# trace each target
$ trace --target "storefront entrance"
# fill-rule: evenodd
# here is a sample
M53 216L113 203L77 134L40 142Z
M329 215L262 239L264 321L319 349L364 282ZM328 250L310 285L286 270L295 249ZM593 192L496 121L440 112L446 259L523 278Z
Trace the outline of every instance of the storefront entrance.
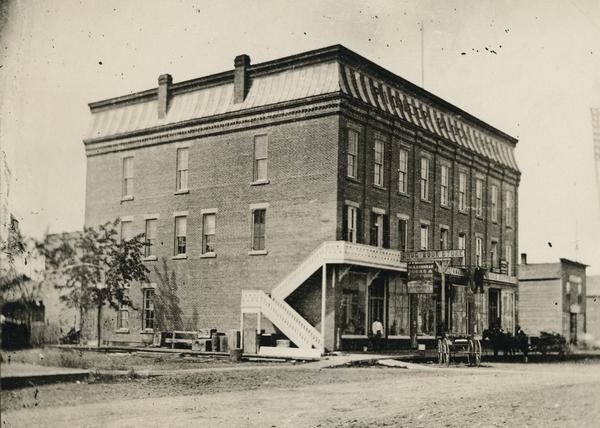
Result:
M495 288L490 288L488 298L488 329L498 328L502 327L501 326L501 309L500 290Z

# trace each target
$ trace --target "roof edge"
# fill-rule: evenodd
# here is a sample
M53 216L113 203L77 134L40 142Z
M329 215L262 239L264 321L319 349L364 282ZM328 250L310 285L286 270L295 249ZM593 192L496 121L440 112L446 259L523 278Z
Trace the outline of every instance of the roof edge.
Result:
M338 62L359 63L366 64L367 68L379 77L390 80L398 84L408 91L428 100L436 105L453 112L461 118L467 120L508 141L514 146L518 143L518 139L502 131L438 96L390 71L361 55L340 44L337 44L251 65L248 69L251 77L255 77L297 67L336 59ZM234 70L232 69L227 71L175 83L171 86L171 90L174 95L196 89L215 85L220 83L233 82ZM101 109L156 99L158 95L158 88L153 88L143 91L93 102L88 104L89 108L93 112Z

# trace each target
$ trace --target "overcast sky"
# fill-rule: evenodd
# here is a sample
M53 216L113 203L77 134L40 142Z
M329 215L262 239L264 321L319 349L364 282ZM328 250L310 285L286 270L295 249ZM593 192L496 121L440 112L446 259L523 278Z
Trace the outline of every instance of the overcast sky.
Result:
M292 1L70 1L0 1L3 5L0 62L0 142L13 172L11 203L28 235L77 230L83 225L86 164L82 139L90 122L89 102L155 87L159 74L170 73L178 81L232 69L234 56L245 52L257 63L312 49L340 43L414 83L421 84L421 38L418 22L424 23L424 88L519 139L516 156L523 174L520 188L519 251L528 253L530 262L555 261L560 257L576 258L591 265L591 272L600 273L600 205L594 171L590 107L600 107L600 2L593 0L551 1L356 1L352 2Z

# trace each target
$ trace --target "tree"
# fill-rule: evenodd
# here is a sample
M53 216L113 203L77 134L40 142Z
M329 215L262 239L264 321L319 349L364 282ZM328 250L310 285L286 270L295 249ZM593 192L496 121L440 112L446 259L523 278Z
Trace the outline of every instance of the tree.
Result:
M46 258L47 277L55 281L57 287L63 289L62 299L69 305L77 307L80 311L80 334L83 334L83 321L87 310L93 307L97 308L97 325L98 347L101 343L102 307L108 305L118 310L121 304L131 305L126 289L132 281L148 282L148 271L142 260L144 244L140 235L127 240L120 239L117 230L119 220L94 227L84 227L83 231L73 234L48 235L38 246Z
M184 327L182 311L179 305L179 299L177 295L178 285L175 271L169 271L166 259L163 258L163 262L162 273L157 266L154 267L155 273L158 279L158 283L156 292L154 296L155 320L155 327L160 330L182 330Z

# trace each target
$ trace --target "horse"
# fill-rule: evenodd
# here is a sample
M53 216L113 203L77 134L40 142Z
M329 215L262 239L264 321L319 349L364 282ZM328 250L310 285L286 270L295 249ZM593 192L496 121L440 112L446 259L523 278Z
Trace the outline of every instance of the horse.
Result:
M488 339L491 343L495 357L496 357L501 349L504 355L515 355L516 351L520 351L526 358L529 350L529 342L528 338L520 328L518 329L518 333L515 337L511 333L507 333L498 328L491 328L483 331L483 339Z

